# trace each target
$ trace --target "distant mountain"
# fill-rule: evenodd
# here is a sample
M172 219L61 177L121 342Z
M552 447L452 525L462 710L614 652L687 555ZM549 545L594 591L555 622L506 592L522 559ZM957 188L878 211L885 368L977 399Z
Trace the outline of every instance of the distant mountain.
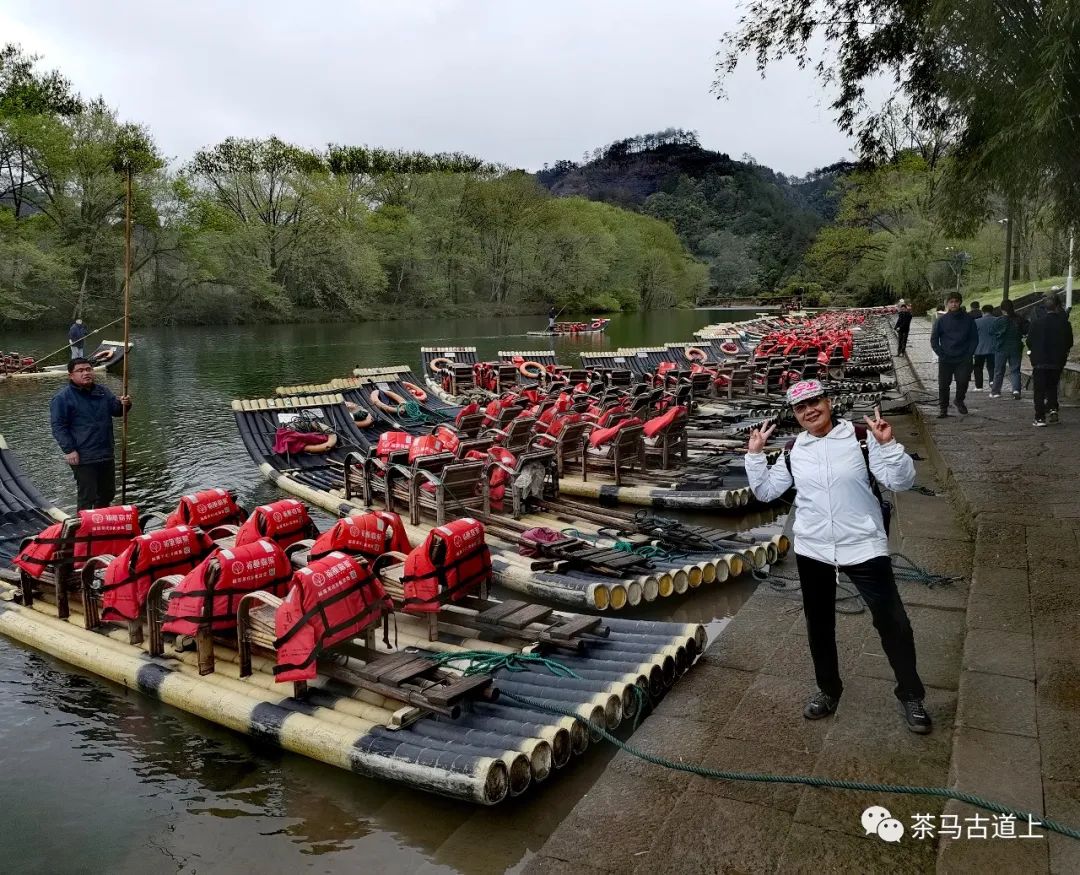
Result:
M836 190L838 180L855 167L843 161L801 177L788 177L756 163L748 156L736 161L726 154L702 148L694 131L670 130L623 139L588 155L579 163L562 159L536 173L538 181L556 195L602 201L657 217L672 224L690 251L709 265L711 291L718 298L770 293L796 270L819 228L834 219L839 200Z

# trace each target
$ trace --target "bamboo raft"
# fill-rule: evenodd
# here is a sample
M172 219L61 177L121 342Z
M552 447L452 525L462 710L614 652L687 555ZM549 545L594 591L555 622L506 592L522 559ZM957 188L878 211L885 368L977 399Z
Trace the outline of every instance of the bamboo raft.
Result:
M273 658L245 650L244 641L267 645L274 627L259 610L241 611L240 639L221 633L206 637L194 653L179 636L174 647L159 648L151 597L137 629L88 624L79 600L58 600L64 577L57 577L27 604L22 586L6 560L0 564L0 633L78 668L228 728L355 773L483 805L494 805L554 776L596 739L578 717L613 731L657 700L691 667L708 643L701 625L584 617L518 602L493 600L482 595L444 606L436 616L395 612L394 642L368 634L321 656L315 680L290 687L274 681ZM10 527L18 514L38 516L23 528L66 518L31 490L1 439L3 523ZM556 675L542 663L523 663L520 671L499 667L486 676L463 676L460 664L436 660L477 650L496 655L542 653L573 674ZM389 594L400 604L402 589L392 570L380 574ZM305 553L292 551L294 566L303 567Z

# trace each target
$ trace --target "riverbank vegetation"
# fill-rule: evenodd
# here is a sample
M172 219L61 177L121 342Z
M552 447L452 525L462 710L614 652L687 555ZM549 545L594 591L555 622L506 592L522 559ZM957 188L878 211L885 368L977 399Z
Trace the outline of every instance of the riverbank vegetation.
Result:
M149 132L122 123L103 100L83 101L59 72L42 70L36 60L10 44L0 52L0 322L65 323L78 314L99 322L116 313L121 298L123 247L122 143L135 135L143 150L134 182L134 306L137 319L157 324L318 319L333 316L356 319L545 311L551 304L571 312L670 308L695 302L706 291L707 269L689 255L670 225L653 217L577 197L555 198L530 175L459 154L434 155L339 145L316 151L270 138L256 140L230 139L196 153L190 160L170 167L158 153Z

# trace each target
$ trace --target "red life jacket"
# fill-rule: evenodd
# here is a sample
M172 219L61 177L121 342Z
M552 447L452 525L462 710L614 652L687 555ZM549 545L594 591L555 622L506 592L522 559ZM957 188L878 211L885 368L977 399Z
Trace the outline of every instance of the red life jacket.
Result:
M80 570L88 558L104 555L115 555L124 551L132 539L141 533L137 508L130 505L79 511L80 524L72 537L73 549L72 570ZM23 547L12 563L33 577L38 579L47 568L55 562L64 523L56 523L46 528Z
M441 443L443 447L443 452L456 453L460 443L460 437L449 425L441 424L434 430L434 435Z
M257 507L239 529L234 544L238 547L265 538L274 541L283 549L311 535L314 531L314 525L305 505L297 499L284 499L273 503Z
M185 576L167 602L163 631L194 636L201 627L208 623L214 632L235 629L237 604L242 596L256 590L264 590L281 597L292 576L291 563L281 548L273 542L263 539L240 547L216 550ZM212 586L208 578L215 567L218 575Z
M428 456L435 455L445 452L442 442L436 435L422 435L414 438L410 445L408 457L409 463L413 462L417 459Z
M643 427L643 432L645 436L650 438L655 436L659 432L668 427L678 418L686 415L687 411L685 407L681 406L674 406L659 416L653 417L646 421Z
M414 436L404 431L389 431L380 435L376 447L376 455L383 460L389 458L391 454L408 450L413 442Z
M630 417L610 427L600 428L596 428L590 433L589 440L590 447L595 448L601 447L613 441L621 430L627 427L642 424L642 420L637 417Z
M215 544L201 529L184 526L178 526L159 530L136 537L107 567L102 586L102 620L111 621L134 620L141 614L150 588L154 580L167 575L188 573L213 551Z
M393 607L379 579L372 574L365 560L338 552L332 552L295 573L289 593L275 615L277 663L273 669L277 682L311 681L316 675L316 659L320 651L355 636L380 619L383 613Z
M563 414L559 414L553 417L550 422L547 429L547 434L553 437L558 437L567 426L580 422L583 418L582 414L575 412L570 412Z
M425 542L413 550L406 559L402 580L404 592L403 610L412 613L437 613L441 601L458 601L491 577L491 563L490 552L485 542L484 526L473 518L463 518L431 530Z
M197 526L205 528L226 524L241 524L248 515L236 502L232 495L225 489L215 488L182 497L177 509L165 520L168 527L182 525Z
M375 510L338 520L331 528L319 536L312 547L309 555L311 560L320 559L332 552L359 554L374 559L389 551L407 553L412 549L404 526L398 514L386 511Z
M459 425L465 416L474 414L479 411L479 404L475 402L470 402L470 403L462 407L455 418L455 425Z

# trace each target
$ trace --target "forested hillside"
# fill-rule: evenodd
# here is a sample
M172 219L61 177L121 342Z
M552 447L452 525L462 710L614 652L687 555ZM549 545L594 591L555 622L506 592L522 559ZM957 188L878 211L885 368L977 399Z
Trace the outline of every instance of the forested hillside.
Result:
M557 195L589 198L629 209L669 222L691 253L708 266L711 298L768 294L794 274L821 225L832 221L838 208L837 181L854 168L846 163L836 164L800 178L787 177L749 160L736 161L725 154L702 148L695 133L673 129L629 138L596 150L580 163L561 159L537 174L540 182Z
M253 140L230 138L171 164L164 162L149 130L120 120L104 100L84 101L59 72L47 71L15 45L0 49L0 323L65 323L78 314L100 323L119 311L123 281L124 180L127 168L133 169L134 260L133 302L137 320L157 323L399 318L426 315L543 311L552 303L570 312L664 308L695 302L707 292L707 268L691 258L670 225L652 216L579 197L555 197L531 175L460 154L429 155L344 144L312 150L271 137Z

